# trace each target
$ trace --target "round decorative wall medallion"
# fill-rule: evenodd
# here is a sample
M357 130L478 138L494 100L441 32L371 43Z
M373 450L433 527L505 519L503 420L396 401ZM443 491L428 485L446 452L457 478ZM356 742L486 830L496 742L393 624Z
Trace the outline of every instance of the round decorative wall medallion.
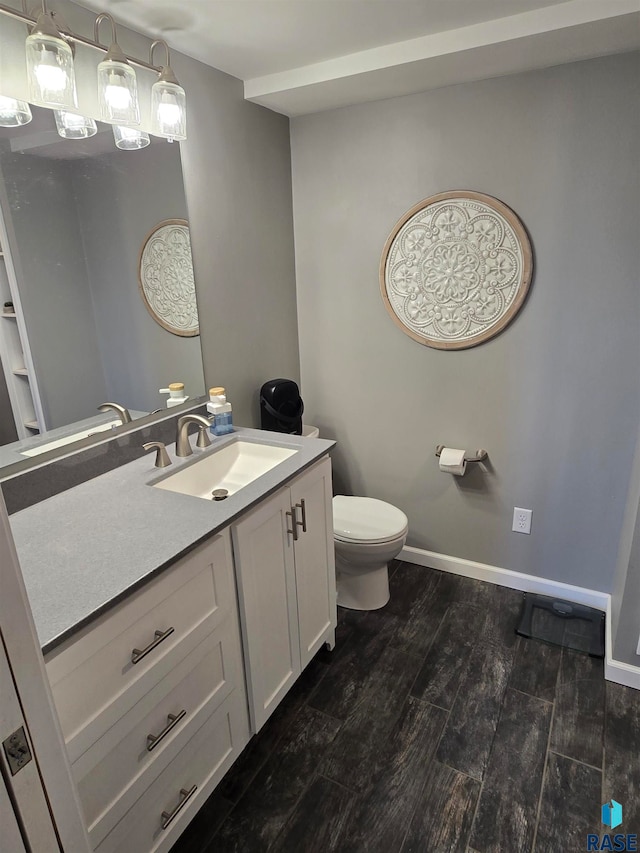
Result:
M384 247L380 269L380 278L383 301L392 318L408 336L427 346L444 349L460 349L475 346L498 334L512 320L523 304L532 278L532 252L527 233L515 213L499 200L481 193L460 190L442 193L426 199L409 210L395 226Z
M147 237L141 250L139 262L139 287L144 303L151 315L162 327L179 336L196 336L200 333L196 300L189 227L187 220L171 219L160 222Z

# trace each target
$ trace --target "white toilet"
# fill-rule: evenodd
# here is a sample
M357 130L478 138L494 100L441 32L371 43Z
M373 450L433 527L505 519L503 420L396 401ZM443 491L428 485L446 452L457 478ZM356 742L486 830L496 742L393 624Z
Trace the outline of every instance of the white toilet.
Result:
M377 499L338 495L333 498L334 541L337 583L337 605L356 610L374 610L385 606L389 600L388 563L398 555L407 540L408 520L405 514L393 505ZM319 432L317 427L303 424L302 437L319 438Z
M388 563L397 556L405 544L408 530L408 520L405 514L393 505L373 498L337 495L333 499L334 536L337 583L337 604L344 607L359 610L373 610L383 607L389 600Z

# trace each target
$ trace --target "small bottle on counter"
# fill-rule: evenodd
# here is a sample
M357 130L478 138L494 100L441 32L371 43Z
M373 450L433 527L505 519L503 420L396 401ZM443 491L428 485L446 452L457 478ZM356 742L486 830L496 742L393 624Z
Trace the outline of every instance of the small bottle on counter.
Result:
M226 401L225 388L218 386L209 389L209 401L207 404L207 410L212 416L212 421L211 432L218 436L233 433L232 410L231 404Z
M159 389L159 393L169 394L167 401L167 408L179 405L185 402L189 399L185 392L185 388L184 383L178 382L170 383L167 388L163 388Z

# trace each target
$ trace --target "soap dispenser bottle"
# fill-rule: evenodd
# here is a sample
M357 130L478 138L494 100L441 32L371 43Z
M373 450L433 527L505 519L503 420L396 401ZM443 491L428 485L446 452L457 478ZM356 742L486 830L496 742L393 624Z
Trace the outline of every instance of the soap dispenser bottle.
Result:
M167 388L160 388L158 393L169 394L167 401L167 408L179 405L187 401L188 397L185 392L185 388L184 383L178 382L170 383Z
M224 387L218 386L209 389L209 401L207 404L207 410L212 416L212 423L211 430L213 434L218 436L233 433L232 410L231 404L227 402Z

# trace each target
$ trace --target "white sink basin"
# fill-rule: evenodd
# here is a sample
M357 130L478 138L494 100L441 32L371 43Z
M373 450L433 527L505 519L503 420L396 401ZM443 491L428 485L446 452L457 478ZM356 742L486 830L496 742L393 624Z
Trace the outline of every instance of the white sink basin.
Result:
M211 452L177 472L154 484L154 487L179 493L211 500L213 489L225 489L230 496L296 453L293 449L238 440L218 450Z
M32 449L20 451L21 455L32 457L66 445L100 432L107 431L122 424L120 420L115 420L110 422L98 425L59 439L55 440Z

